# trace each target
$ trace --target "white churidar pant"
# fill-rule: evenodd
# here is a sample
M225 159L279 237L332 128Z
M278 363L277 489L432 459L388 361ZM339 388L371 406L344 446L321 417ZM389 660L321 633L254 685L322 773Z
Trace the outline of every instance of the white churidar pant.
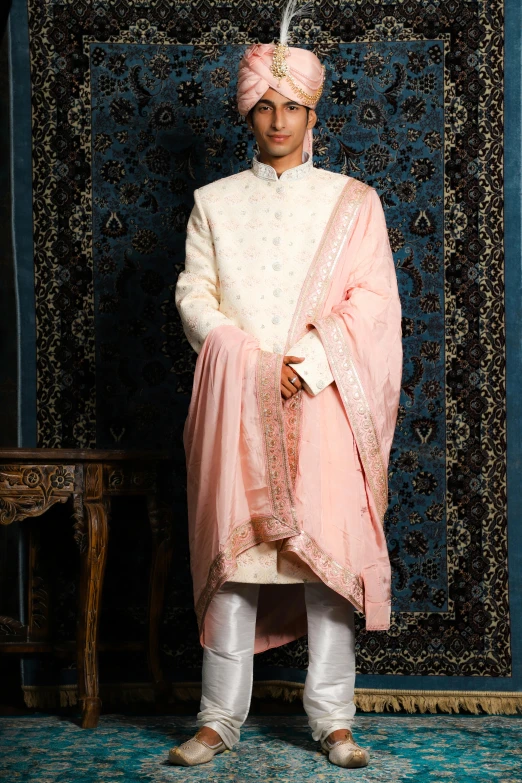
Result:
M218 732L227 747L231 748L239 741L240 729L248 714L253 684L253 657L255 627L259 589L259 584L226 582L212 599L208 610L202 674L202 696L197 721L199 727L208 726ZM337 729L351 728L354 716L355 653L354 609L351 603L321 582L304 584L308 624L309 664L304 687L303 702L314 740L321 740Z

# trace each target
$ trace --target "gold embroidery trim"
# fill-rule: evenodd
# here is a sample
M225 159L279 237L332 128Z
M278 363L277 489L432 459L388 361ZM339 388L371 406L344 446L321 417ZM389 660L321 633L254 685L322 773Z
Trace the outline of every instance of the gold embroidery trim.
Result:
M298 464L299 449L301 430L302 398L303 392L300 390L295 394L283 403L283 419L285 435L285 440L288 458L289 472L292 489L295 492Z
M287 539L281 548L281 552L292 552L296 554L319 576L324 583L352 602L357 609L364 613L364 592L362 578L340 564L323 550L314 538L302 530L300 535Z
M290 53L290 48L286 45L278 42L275 46L270 70L272 74L279 82L284 78L289 82L292 88L300 98L305 105L311 106L317 103L323 92L325 76L325 65L322 66L323 73L321 86L314 93L308 94L297 84L292 75L286 59Z
M294 532L298 531L291 475L286 445L285 424L283 417L283 405L280 392L281 367L282 359L280 354L261 350L258 357L256 372L256 390L263 431L265 460L268 470L271 503L274 516L289 526ZM291 443L295 445L295 437Z
M195 609L199 628L201 629L208 606L214 595L219 588L236 570L236 561L239 554L260 543L274 541L288 536L288 526L273 517L258 517L252 518L238 526L230 535L226 545L218 554L210 566L207 581L197 601Z

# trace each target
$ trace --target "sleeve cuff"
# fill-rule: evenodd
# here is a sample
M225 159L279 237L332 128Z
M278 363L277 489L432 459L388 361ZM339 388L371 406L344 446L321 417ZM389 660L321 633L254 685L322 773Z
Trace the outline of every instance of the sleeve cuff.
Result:
M331 372L327 356L317 330L314 328L308 332L287 351L288 355L304 357L305 361L298 363L288 363L302 379L304 389L311 395L316 395L327 386L333 382L334 378Z

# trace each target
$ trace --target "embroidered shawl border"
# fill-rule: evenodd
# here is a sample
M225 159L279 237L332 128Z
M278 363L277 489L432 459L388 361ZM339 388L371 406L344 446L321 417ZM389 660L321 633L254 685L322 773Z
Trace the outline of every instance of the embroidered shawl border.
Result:
M280 391L282 358L280 354L261 350L257 359L256 386L258 403L262 425L265 455L270 491L272 510L275 517L288 525L294 532L298 532L291 472L287 451L285 423L283 417L283 408Z
M287 453L291 485L295 493L295 485L297 476L299 449L301 430L302 402L302 392L294 395L286 401L283 407L283 417L285 444Z
M359 611L364 612L364 592L362 579L344 566L340 564L324 551L314 539L302 530L300 535L287 539L281 549L281 553L290 552L297 554L304 562L308 564L324 583L349 600Z
M327 353L333 374L356 439L365 472L377 509L382 524L388 503L388 492L387 471L384 463L370 406L341 327L342 319L338 314L331 314L325 318L316 320L313 325L317 328Z
M269 542L281 539L289 534L288 525L271 516L252 518L243 523L233 530L228 539L225 546L216 556L209 569L209 574L204 588L197 599L195 609L199 628L202 628L207 609L215 593L229 578L236 570L237 557L243 552L255 545L265 542Z
M294 552L315 571L326 584L352 602L359 611L364 612L364 595L362 579L338 563L320 547L314 539L303 531L287 539L288 528L284 523L272 517L260 517L251 519L237 527L230 536L224 549L219 552L210 567L207 581L196 603L196 613L199 630L202 629L207 609L215 593L235 572L237 557L246 550L260 543L286 539L281 552Z

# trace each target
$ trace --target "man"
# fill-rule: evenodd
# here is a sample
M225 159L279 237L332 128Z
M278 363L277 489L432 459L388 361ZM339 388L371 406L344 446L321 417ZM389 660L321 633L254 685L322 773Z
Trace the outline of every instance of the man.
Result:
M186 264L176 287L176 302L187 338L198 355L192 398L183 434L187 460L190 549L196 611L204 650L201 705L196 736L170 753L171 763L191 765L207 762L217 753L236 744L251 701L253 654L290 641L308 632L309 662L303 698L313 735L333 763L343 767L365 767L370 754L353 741L355 663L354 607L365 613L368 630L387 630L390 622L390 568L382 522L387 503L387 467L398 407L402 365L400 300L382 207L375 191L352 178L312 167L312 132L325 69L311 52L287 46L285 34L277 45L251 45L239 65L238 107L254 134L260 151L250 169L198 189L187 229Z

